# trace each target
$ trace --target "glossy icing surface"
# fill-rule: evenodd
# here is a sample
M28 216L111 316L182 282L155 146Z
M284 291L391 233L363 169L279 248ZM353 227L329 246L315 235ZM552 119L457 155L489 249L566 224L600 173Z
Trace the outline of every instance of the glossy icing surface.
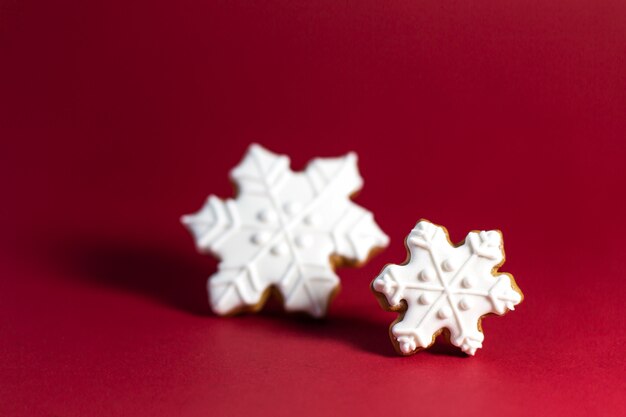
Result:
M502 237L499 231L470 232L464 243L456 247L451 244L444 228L423 220L416 225L407 238L406 243L410 257L405 265L388 265L372 283L373 289L384 296L391 310L403 309L402 299L407 305L403 318L392 326L391 333L402 354L410 354L421 348L425 348L432 344L434 335L444 328L449 329L451 342L470 355L474 355L477 349L482 347L484 336L479 327L479 321L483 315L490 313L503 314L522 301L522 295L511 275L496 272L504 260Z

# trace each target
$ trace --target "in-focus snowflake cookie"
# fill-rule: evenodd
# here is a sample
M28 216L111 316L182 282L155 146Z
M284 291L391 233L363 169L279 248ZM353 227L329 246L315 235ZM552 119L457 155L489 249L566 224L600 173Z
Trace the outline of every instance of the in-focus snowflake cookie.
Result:
M336 158L318 158L311 161L303 172L292 172L289 157L273 153L254 143L249 148L243 160L230 173L231 180L236 184L238 191L236 198L223 200L210 195L205 205L195 214L183 216L182 221L193 235L199 252L212 254L220 259L218 271L208 279L209 301L214 312L221 315L260 310L272 290L278 293L287 312L304 311L315 317L324 317L330 300L339 288L339 280L334 271L335 266L365 263L374 250L386 247L389 239L374 221L372 213L353 203L349 197L362 187L363 181L358 171L356 154L352 153Z
M451 343L473 356L477 349L482 347L484 337L481 326L482 317L491 313L502 315L522 301L523 295L511 274L498 272L505 259L501 231L470 231L465 241L455 247L450 241L446 228L421 219L406 239L409 258L404 265L387 265L372 283L372 290L386 310L402 312L400 316L390 327L390 336L397 351L404 355L412 354L433 344L437 335L447 329Z

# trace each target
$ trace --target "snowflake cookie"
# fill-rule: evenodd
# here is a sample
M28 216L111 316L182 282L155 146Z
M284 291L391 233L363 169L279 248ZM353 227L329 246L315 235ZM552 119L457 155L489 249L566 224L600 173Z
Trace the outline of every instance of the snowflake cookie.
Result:
M473 356L477 349L482 347L484 337L481 326L481 318L490 313L503 314L522 301L523 295L511 274L497 272L505 259L501 232L496 230L490 231L470 232L465 241L455 247L451 244L446 228L421 219L405 240L409 258L404 265L387 265L372 283L372 290L386 310L402 312L400 316L390 327L390 336L397 351L404 355L412 354L433 344L437 335L447 329L451 343Z
M209 301L214 312L221 315L260 310L272 289L278 293L287 311L304 311L315 317L325 316L329 301L339 288L339 280L334 271L334 266L365 263L374 250L387 246L388 238L374 221L372 213L353 203L349 197L361 188L363 181L358 171L356 154L352 153L336 158L318 158L311 161L303 172L292 172L289 157L275 154L253 143L242 160L230 173L231 180L237 185L238 193L237 198L224 200L210 195L203 207L195 214L183 216L182 221L194 236L197 248L200 252L212 254L220 259L218 271L208 279Z

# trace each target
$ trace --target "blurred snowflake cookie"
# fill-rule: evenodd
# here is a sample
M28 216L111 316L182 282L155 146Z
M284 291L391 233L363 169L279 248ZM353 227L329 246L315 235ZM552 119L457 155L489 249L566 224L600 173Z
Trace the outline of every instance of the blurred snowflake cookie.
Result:
M390 311L398 311L402 315L390 326L390 336L397 351L404 355L412 354L433 344L437 335L446 329L449 335L450 342L470 355L474 355L477 349L481 348L484 337L481 326L482 317L491 313L502 315L522 301L523 296L511 274L497 272L505 258L501 233L497 231L470 232L465 241L456 247L451 244L446 228L421 219L405 240L410 256L404 265L387 265L372 283L372 289L383 307Z
M286 311L303 311L315 317L324 317L330 300L339 288L339 280L334 271L335 266L363 264L375 250L387 246L388 238L376 224L371 213L351 201L349 197L362 187L363 181L357 169L357 157L353 152L339 158L317 158L312 160L303 172L292 172L289 157L275 154L253 143L240 163L229 174L238 189L237 198L224 200L210 195L205 205L195 214L183 216L181 221L192 232L198 251L212 254L220 259L218 271L208 279L209 301L214 312L221 315L260 310L272 289L280 295Z

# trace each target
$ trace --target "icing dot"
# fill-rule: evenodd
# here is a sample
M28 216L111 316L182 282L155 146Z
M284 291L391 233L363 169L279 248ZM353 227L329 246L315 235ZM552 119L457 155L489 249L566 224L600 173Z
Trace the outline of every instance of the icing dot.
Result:
M307 248L313 245L313 239L311 236L307 235L300 235L295 238L295 242L298 247L303 248Z
M309 226L318 226L321 222L321 218L319 215L313 214L309 214L311 215L307 215L304 219L304 223Z
M423 305L427 305L432 303L432 296L427 293L424 293L420 295L418 299L418 302Z
M419 279L424 282L432 281L434 278L434 270L430 268L426 268L419 273Z
M416 340L411 336L401 336L397 338L397 339L400 349L403 353L408 354L415 350L417 346L416 344Z
M472 306L472 305L471 301L466 298L462 298L459 302L458 305L460 309L465 310L469 310Z
M471 278L469 277L464 277L461 283L464 288L468 288L472 287L473 283Z
M256 244L257 245L262 245L266 243L270 238L270 234L266 232L259 232L252 235L251 238L252 243Z
M278 256L283 255L287 253L288 249L287 245L284 243L279 243L271 248L271 253L276 256Z
M456 268L455 262L451 259L446 259L442 264L442 269L447 272L450 272L455 270Z
M264 210L259 211L257 215L258 220L259 220L264 223L270 223L275 221L276 219L276 215L272 210L268 209L264 209Z
M446 319L452 316L452 312L449 306L444 306L438 311L437 316L441 319Z
M284 204L283 208L285 212L289 215L293 215L300 211L302 209L302 205L300 203L293 201L294 202L289 202L285 204Z

